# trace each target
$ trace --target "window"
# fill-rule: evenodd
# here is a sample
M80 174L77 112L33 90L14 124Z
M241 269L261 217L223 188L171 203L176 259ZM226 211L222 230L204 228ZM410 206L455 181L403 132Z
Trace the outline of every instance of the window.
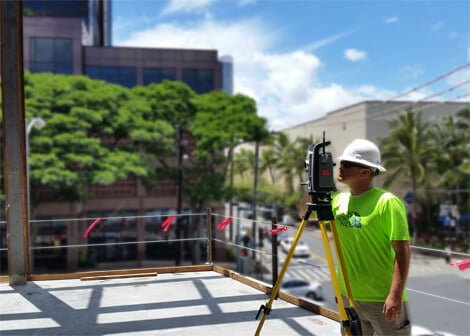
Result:
M197 93L206 93L214 90L214 71L211 69L183 69L183 82L185 83L192 89Z
M64 4L64 0L50 0L46 1L30 0L24 0L23 3L23 7L36 16L42 16L65 17L81 17L85 20L87 18L89 9L88 10L89 5L88 1L80 0L67 0Z
M147 85L153 83L159 83L163 81L164 80L175 80L176 78L176 70L173 68L144 68L143 73L143 79L144 85Z
M30 71L34 73L41 72L47 72L69 74L73 74L72 39L64 38L41 38L38 37L30 39Z
M133 67L124 67L102 66L86 66L86 75L94 79L99 79L114 83L131 88L136 85L136 69Z

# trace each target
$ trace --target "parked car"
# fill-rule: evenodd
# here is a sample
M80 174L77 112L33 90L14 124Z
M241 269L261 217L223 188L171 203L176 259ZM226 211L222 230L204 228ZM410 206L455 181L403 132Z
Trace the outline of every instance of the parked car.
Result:
M318 282L309 282L304 280L285 277L281 285L281 289L293 295L301 297L306 297L313 300L320 301L324 299L322 285Z
M299 240L297 245L296 246L294 251L293 256L298 257L306 257L310 256L310 250L308 246L301 240ZM288 253L293 243L294 238L292 237L288 237L290 238L283 239L280 244L283 251L283 252Z

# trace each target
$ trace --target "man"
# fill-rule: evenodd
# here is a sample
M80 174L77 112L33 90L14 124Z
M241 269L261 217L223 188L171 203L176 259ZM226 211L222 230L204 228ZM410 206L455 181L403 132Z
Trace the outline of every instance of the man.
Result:
M407 304L407 294L405 289L410 259L409 235L405 209L403 203L391 193L373 186L373 180L376 175L387 170L381 165L381 156L378 147L368 140L356 139L346 147L342 155L337 159L340 163L338 181L349 186L349 192L340 193L333 198L332 207L334 213L339 242L344 256L347 273L351 287L355 307L360 319L363 335L411 335L411 326ZM347 294L341 270L339 270L340 287L343 295Z

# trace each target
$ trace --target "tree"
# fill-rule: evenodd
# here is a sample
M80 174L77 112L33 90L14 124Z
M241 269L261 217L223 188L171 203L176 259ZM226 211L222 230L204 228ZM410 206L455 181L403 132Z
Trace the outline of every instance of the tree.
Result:
M263 150L261 154L261 165L260 167L261 173L268 172L270 179L270 180L273 185L276 184L276 167L278 163L278 158L277 158L275 150L271 147L268 148Z
M453 204L457 204L462 211L469 211L468 200L468 196L461 191L470 189L470 135L468 131L470 124L470 109L466 108L457 112L456 116L447 116L442 119L440 123L433 125L432 131L431 142L434 149L430 158L430 162L432 166L434 174L432 180L436 181L437 186L456 191L450 193Z
M224 186L234 147L238 145L241 141L246 142L253 141L268 134L265 119L257 116L256 105L253 99L243 95L231 96L223 92L212 92L196 97L195 102L197 109L197 113L193 122L189 127L189 131L196 138L197 146L190 157L191 161L190 168L193 172L192 176L196 179L187 192L189 197L188 201L196 208L200 208L209 201L218 199L225 194ZM207 183L211 183L212 187L207 187Z
M241 176L243 182L244 181L252 177L254 170L255 159L253 150L243 148L235 154L234 161L234 171L235 175Z
M163 120L155 120L148 116L150 109L145 100L140 100L127 89L118 85L90 79L84 76L71 76L46 74L25 75L25 88L26 118L41 117L46 121L46 127L39 132L32 132L30 139L30 180L31 190L37 190L40 185L47 186L52 190L58 200L78 201L86 198L86 186L94 184L110 185L119 179L125 179L129 177L144 178L153 170L146 157L146 153L135 149L145 144L152 143L155 151L164 151L169 148L168 137L172 132L172 126ZM31 192L31 199L33 204L39 201L37 193Z
M382 158L384 164L388 170L384 183L385 188L389 186L400 178L403 183L411 183L412 192L415 198L412 207L413 244L418 236L418 230L416 222L418 190L418 186L425 184L428 169L429 159L433 149L429 142L429 123L423 122L419 111L415 112L409 108L394 119L390 121L390 133L381 140Z
M450 188L459 188L465 185L469 186L470 162L470 136L468 131L470 124L470 109L466 108L459 111L455 117L451 116L444 117L441 123L433 125L432 134L432 144L436 148L432 155L433 166L439 177L439 185Z

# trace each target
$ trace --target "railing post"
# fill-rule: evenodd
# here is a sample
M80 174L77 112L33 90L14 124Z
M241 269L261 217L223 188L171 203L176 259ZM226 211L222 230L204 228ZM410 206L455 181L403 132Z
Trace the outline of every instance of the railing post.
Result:
M207 238L207 254L206 263L211 264L213 263L212 256L212 244L213 240L212 239L212 215L211 208L207 208L206 211L206 218Z
M271 240L272 252L271 250L272 256L272 282L273 286L276 284L278 276L278 245L277 234L272 234L271 236ZM273 230L277 228L277 219L274 215L274 217L272 217L272 228Z

